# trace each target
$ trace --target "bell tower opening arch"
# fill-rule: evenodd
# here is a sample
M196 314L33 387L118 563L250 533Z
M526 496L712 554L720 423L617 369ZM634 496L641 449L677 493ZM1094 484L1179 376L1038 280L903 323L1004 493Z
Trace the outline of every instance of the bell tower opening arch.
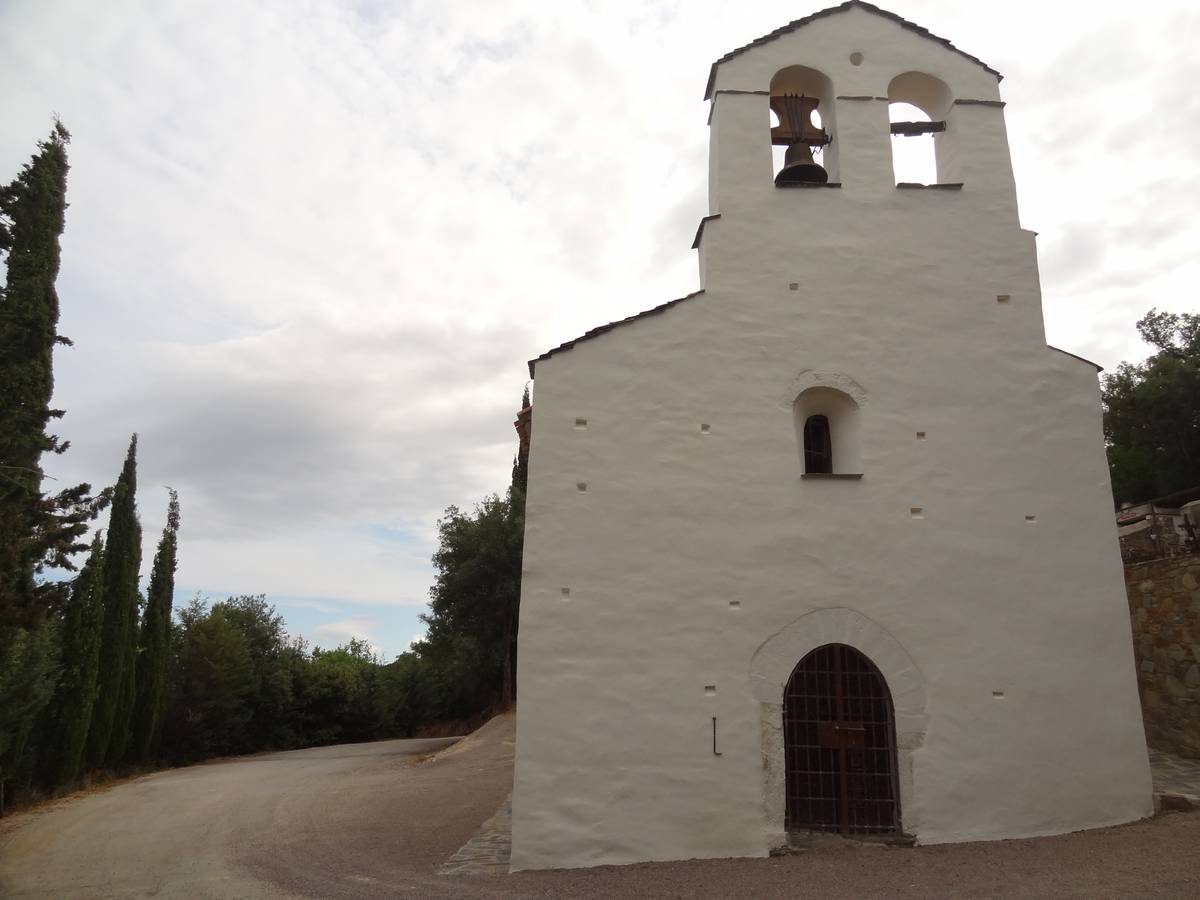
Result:
M804 147L811 167L821 172L821 178L801 177L801 181L837 182L840 176L836 130L835 94L832 80L821 71L802 65L791 65L778 71L770 80L769 103L772 114L771 142L773 146L773 169L776 176L788 165L784 148L790 152ZM816 147L821 159L815 162L807 148Z
M853 609L841 607L815 610L797 618L763 643L751 659L749 675L753 697L759 702L764 781L764 815L769 848L787 846L787 773L784 725L785 691L799 663L825 645L845 645L866 657L885 681L894 709L896 771L900 816L899 831L914 836L919 830L919 807L914 801L914 755L923 745L927 728L925 679L903 646L882 626Z

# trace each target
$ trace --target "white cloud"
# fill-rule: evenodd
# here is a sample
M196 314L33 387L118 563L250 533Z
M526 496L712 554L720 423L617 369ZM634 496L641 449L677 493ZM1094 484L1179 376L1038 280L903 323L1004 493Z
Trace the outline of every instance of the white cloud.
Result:
M74 446L52 465L59 478L112 482L131 431L142 435L140 469L148 561L166 512L162 483L179 487L183 509L180 584L415 608L426 600L437 514L505 487L515 442L511 424L529 358L596 325L683 295L697 286L691 236L706 207L707 108L700 98L711 60L809 10L784 2L594 3L264 0L251 4L74 1L7 4L0 12L0 83L7 85L0 174L15 172L58 112L74 134L62 277L63 330L77 345L56 355L57 403L69 411L61 429ZM1148 307L1191 309L1197 275L1192 218L1200 197L1193 159L1200 134L1200 57L1185 51L1200 38L1200 12L1187 0L1086 9L1073 2L1011 2L990 12L949 0L897 0L887 5L999 68L1024 224L1039 233L1049 340L1109 366L1144 352L1131 326Z
M332 644L339 645L344 644L353 639L366 641L375 655L381 655L381 650L375 642L374 635L377 628L377 621L370 619L355 618L319 624L312 629L316 644L328 644L328 641L321 641L321 638L333 638Z

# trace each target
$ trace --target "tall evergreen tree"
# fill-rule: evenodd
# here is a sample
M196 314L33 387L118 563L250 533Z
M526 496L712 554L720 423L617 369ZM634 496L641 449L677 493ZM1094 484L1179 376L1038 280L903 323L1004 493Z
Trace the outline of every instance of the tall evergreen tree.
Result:
M34 577L48 567L74 569L70 556L88 546L82 540L98 509L86 483L49 496L42 494L41 454L65 452L69 443L46 431L49 421L64 414L49 406L53 390L52 356L55 344L71 342L57 333L59 305L55 284L60 265L60 239L65 223L68 131L57 121L51 134L13 182L0 188L0 252L7 252L6 280L0 298L0 561L0 650L13 636L3 626L35 626L46 610L64 602L68 594L68 584Z
M58 621L48 617L35 627L10 629L9 639L0 649L0 787L5 780L27 785L33 772L34 756L29 742L40 715L52 697L59 672Z
M515 426L518 432L518 452L514 458L511 483L513 488L520 490L523 495L527 488L528 472L528 460L532 421L532 413L529 387L527 383L522 394L521 408Z
M179 643L177 664L178 692L175 701L173 742L178 760L191 761L215 755L244 752L254 748L246 737L253 717L254 661L247 636L230 620L228 606L218 603L209 611L198 598L180 611Z
M513 556L513 566L517 574L517 582L515 590L508 599L503 613L503 643L505 656L503 673L501 701L505 706L516 701L516 682L521 573L522 569L526 497L528 482L528 464L532 434L532 408L529 383L525 384L522 397L521 411L518 415L518 452L508 496L512 534L509 551Z
M1104 426L1115 501L1140 502L1194 487L1200 482L1200 314L1160 312L1153 308L1137 324L1139 335L1157 351L1140 364L1123 363L1103 380Z
M114 491L105 550L101 595L104 608L97 695L87 741L87 761L93 766L115 765L121 761L128 745L128 729L133 700L133 686L137 645L138 584L141 556L141 530L136 507L136 457L137 437L135 433L131 440L124 466Z
M97 688L99 654L104 610L101 593L103 576L104 550L102 535L98 531L94 538L90 556L72 585L71 597L65 610L62 625L62 672L53 701L48 708L50 713L42 762L42 781L51 786L70 782L79 776Z
M148 590L148 600L142 624L136 668L136 697L133 715L132 757L147 764L156 758L160 743L168 668L169 640L177 555L177 537L180 521L178 494L174 489L168 488L170 496L167 522L155 555Z
M432 558L436 580L430 591L430 612L420 617L427 627L427 636L419 651L433 663L444 683L443 713L449 717L469 715L495 705L508 706L515 698L515 644L520 590L524 515L520 490L511 490L504 499L494 495L484 499L469 516L452 506L438 523L439 545Z

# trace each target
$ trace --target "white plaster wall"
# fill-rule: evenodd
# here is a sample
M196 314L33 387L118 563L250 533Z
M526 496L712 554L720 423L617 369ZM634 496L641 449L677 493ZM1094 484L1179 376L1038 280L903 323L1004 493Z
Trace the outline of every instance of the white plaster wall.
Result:
M778 833L764 771L764 688L750 677L757 650L807 613L844 608L901 647L923 686L923 735L906 757L911 779L902 811L904 827L925 843L1053 833L1126 821L1151 813L1150 786L1093 366L1044 346L1034 237L1019 228L1000 108L959 105L954 113L978 131L962 135L962 191L899 191L892 186L885 102L847 100L838 109L843 189L777 189L772 186L765 96L719 93L713 118L714 212L701 241L706 293L537 363L521 611L512 867L516 869L766 853ZM840 94L882 95L896 73L921 69L946 81L957 96L996 99L995 78L968 61L879 17L852 8L721 65L716 88L762 90L776 70L794 62L824 70ZM804 373L837 373L858 385L861 481L803 480L788 390L812 380ZM712 750L712 717L718 716L718 757ZM864 52L863 67L849 66L852 50Z

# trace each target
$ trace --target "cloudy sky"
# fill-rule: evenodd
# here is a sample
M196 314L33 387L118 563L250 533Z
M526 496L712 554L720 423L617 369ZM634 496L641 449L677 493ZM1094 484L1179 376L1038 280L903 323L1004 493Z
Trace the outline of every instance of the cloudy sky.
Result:
M58 113L73 134L67 229L63 239L62 328L76 346L56 353L57 404L69 410L61 428L74 447L49 470L63 481L113 482L131 432L140 433L139 500L146 537L146 570L165 517L166 483L179 488L183 512L177 598L265 592L294 630L327 647L359 635L391 657L421 631L437 518L450 503L465 507L507 485L526 359L591 327L695 290L698 276L690 239L706 207L707 108L701 99L710 63L721 54L824 4L759 0L622 3L531 0L0 0L0 180L11 179ZM886 5L1000 69L1024 227L1038 231L1048 337L1053 344L1110 366L1145 355L1132 325L1149 307L1194 310L1200 263L1194 217L1200 206L1200 5L1190 0L1111 4L1069 2L894 0Z

